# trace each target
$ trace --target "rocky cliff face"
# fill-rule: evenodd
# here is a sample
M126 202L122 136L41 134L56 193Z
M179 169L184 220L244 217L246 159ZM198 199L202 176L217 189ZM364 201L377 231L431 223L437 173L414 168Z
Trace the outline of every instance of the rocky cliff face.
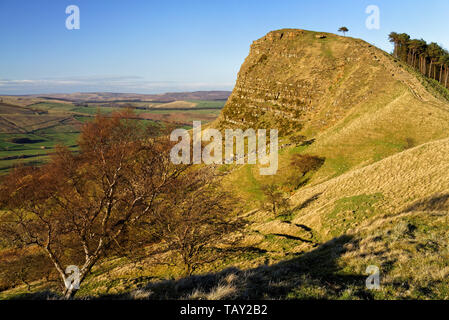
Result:
M332 34L314 32L302 30L285 29L271 32L251 45L250 53L243 64L239 73L236 85L223 111L219 122L222 127L229 126L260 128L278 127L282 135L307 129L315 132L328 127L341 119L360 104L378 100L380 95L393 94L388 89L400 82L386 62L391 59L382 51L361 40L343 37Z

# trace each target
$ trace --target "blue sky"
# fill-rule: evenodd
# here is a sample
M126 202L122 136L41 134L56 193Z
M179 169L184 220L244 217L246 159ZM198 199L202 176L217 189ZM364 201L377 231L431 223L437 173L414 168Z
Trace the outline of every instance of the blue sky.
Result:
M350 30L349 36L361 38L387 51L391 51L392 47L387 38L390 31L405 32L415 37L439 43L449 49L449 0L410 0L406 1L376 0L276 0L228 0L224 1L204 0L174 1L126 0L0 0L0 94L54 93L61 92L96 91L151 93L171 91L218 90L232 89L240 66L248 53L251 42L272 30L284 28L297 28L320 31L333 32L345 24ZM380 9L380 30L369 30L364 26L367 15L364 11L368 5L377 5ZM66 30L65 23L67 16L65 10L68 5L77 5L80 9L80 30Z

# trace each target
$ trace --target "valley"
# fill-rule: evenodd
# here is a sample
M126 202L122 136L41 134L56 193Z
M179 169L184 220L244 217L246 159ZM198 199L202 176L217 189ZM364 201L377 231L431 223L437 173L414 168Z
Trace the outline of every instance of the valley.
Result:
M58 144L67 146L73 151L77 151L77 141L82 125L93 118L97 113L108 114L129 108L137 114L136 120L146 126L158 123L164 123L186 128L191 127L193 120L200 120L206 123L213 121L218 116L227 96L225 92L213 93L200 92L196 93L156 95L113 95L105 94L38 96L40 97L28 96L24 97L12 96L0 96L0 141L0 174L5 174L16 164L41 164L48 160L53 148ZM181 100L185 98L191 98L196 100ZM200 100L205 99L217 99L215 100Z

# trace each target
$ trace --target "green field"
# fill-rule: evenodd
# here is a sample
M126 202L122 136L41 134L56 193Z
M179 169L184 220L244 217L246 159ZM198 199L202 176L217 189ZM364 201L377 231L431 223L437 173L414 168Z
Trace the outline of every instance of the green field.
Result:
M84 103L78 104L47 101L39 102L23 107L8 104L0 103L0 175L6 174L16 164L41 164L48 160L56 145L63 145L75 152L77 148L77 141L83 124L91 120L97 113L108 114L128 108L133 108L136 115L141 118L136 119L144 125L151 125L157 122L167 123L172 122L180 126L185 127L194 120L211 121L219 115L221 109L224 105L225 101L210 101L193 100L189 101L179 101L181 106L187 104L190 108L177 108L175 103L142 102L122 103L111 104L107 103ZM171 106L164 109L164 105Z

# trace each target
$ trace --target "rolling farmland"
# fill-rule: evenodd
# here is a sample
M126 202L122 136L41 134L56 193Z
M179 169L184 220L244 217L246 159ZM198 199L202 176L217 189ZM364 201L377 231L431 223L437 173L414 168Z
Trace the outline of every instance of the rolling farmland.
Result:
M139 121L146 125L157 123L171 123L178 126L187 127L191 126L193 120L200 120L205 123L213 121L219 114L225 102L224 100L197 100L137 101L110 100L94 102L84 101L68 101L45 98L27 97L29 98L2 97L0 104L0 174L5 174L16 164L40 164L46 161L53 151L56 145L63 145L68 147L76 153L77 147L77 140L83 123L91 120L97 113L108 114L128 108L133 109ZM192 98L198 98L194 94Z

